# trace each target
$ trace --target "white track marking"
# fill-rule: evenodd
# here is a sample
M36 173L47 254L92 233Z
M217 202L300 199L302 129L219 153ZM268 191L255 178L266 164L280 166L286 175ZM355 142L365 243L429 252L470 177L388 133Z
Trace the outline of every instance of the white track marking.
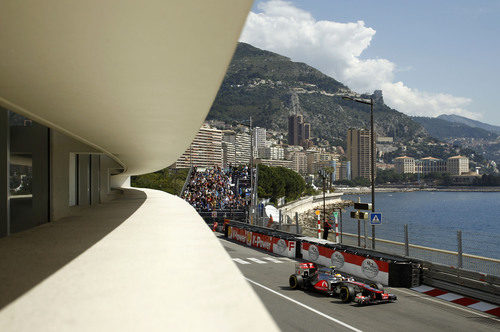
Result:
M483 317L491 319L500 322L500 319L495 318L490 315L485 315L480 313L475 310L464 307L457 304L450 304L449 302L445 302L441 300L436 300L436 299L425 294L421 294L417 292L408 291L403 289L398 289L396 290L407 294L413 296L415 296L434 302L457 309L470 313Z
M498 306L496 305L480 301L482 302L479 302L468 306L466 307L471 308L482 311L486 311L494 309Z
M252 264L242 259L238 258L232 258L232 260L240 264Z
M417 291L418 292L425 292L435 289L435 288L424 285L423 285L416 287L410 289Z
M267 262L260 260L256 258L247 258L247 259L259 264L267 264Z
M284 295L267 287L247 278L245 278L247 281L268 291L285 299L298 305L319 315L327 319L345 327L353 331L362 332L362 330L360 330L352 326L332 317L325 314L319 311L304 304Z
M283 263L283 262L279 260L272 257L263 257L263 259L270 261L274 263Z
M448 293L438 296L435 297L438 298L448 301L452 301L461 298L465 297L462 295L457 294L453 293Z
M291 262L295 261L287 257L276 257L279 259L285 261L293 261Z

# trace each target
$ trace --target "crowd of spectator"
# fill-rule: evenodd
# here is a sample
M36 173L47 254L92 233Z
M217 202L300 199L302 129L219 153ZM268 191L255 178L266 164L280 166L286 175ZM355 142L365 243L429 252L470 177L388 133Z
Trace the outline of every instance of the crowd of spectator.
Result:
M198 210L209 211L229 209L240 209L245 208L248 204L248 200L245 200L247 189L244 184L249 182L250 178L248 166L230 167L224 169L217 167L200 171L194 167L190 181L184 190L183 198Z

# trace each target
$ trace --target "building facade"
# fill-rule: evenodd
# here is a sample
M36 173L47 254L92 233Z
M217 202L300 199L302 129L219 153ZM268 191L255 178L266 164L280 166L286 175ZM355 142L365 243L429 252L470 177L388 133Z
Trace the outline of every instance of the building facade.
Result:
M400 174L409 173L414 173L416 172L415 165L415 159L411 157L405 156L401 156L403 157L398 157L394 159L395 169L396 172Z
M269 147L259 147L258 150L258 157L262 159L264 159L283 160L285 156L285 151L282 147L278 146L273 146Z
M437 173L443 173L447 172L447 162L441 159L436 158L432 157L426 157L417 161L416 164L417 169L416 173L424 174Z
M303 120L303 115L289 115L288 122L288 145L298 145L303 146L308 144L308 141L311 137L311 125Z
M257 127L253 129L253 136L254 144L254 148L257 149L261 147L265 147L266 145L266 136L267 132L265 128Z
M467 157L458 155L448 158L447 163L447 171L452 175L460 175L464 173L468 173L469 171L469 160Z
M307 173L307 156L305 152L295 152L292 157L293 165L293 170L302 175L306 175Z
M347 158L351 163L351 174L353 178L362 177L370 179L371 171L371 147L370 143L371 135L371 131L363 129L348 129L347 138Z
M222 132L223 131L203 125L198 132L190 146L177 160L174 166L176 168L189 168L190 166L203 167L223 166Z

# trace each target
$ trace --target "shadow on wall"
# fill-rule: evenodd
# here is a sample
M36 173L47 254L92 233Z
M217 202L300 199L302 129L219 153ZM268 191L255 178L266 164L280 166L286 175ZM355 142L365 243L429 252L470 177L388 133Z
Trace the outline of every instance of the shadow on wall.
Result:
M12 302L74 259L115 229L134 213L146 200L146 193L128 188L119 199L80 211L77 216L68 217L49 223L0 239L0 309Z

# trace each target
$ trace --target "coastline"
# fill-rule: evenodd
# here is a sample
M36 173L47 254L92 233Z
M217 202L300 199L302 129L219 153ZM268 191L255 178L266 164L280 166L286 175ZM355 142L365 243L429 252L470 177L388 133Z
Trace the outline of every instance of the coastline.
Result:
M500 187L459 187L455 187L391 187L375 187L375 193L400 192L412 192L417 191L440 192L500 192ZM341 192L348 195L351 194L367 194L371 193L371 187L335 187L335 192Z

